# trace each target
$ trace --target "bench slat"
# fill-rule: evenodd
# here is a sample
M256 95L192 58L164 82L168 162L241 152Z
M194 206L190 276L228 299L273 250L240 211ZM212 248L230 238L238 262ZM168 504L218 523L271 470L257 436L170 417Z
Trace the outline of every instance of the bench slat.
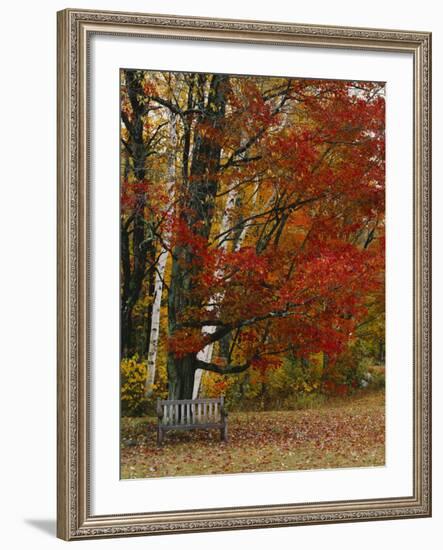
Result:
M160 445L163 441L163 432L169 430L214 429L220 429L222 441L227 441L227 414L224 408L224 397L219 398L208 398L180 400L157 400L158 425L157 432L157 444Z
M193 400L194 399L172 400L165 400L159 399L159 403L162 405L167 404L172 404L187 403L191 404L206 403L220 403L220 398L200 398Z

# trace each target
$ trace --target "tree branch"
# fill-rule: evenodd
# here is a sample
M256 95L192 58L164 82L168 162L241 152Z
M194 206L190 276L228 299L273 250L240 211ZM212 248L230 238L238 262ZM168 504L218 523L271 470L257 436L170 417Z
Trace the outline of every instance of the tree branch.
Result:
M207 319L203 321L189 321L180 324L177 328L201 328L205 326L213 326L220 327L215 332L205 334L205 345L213 343L221 339L235 329L240 329L268 319L279 318L285 318L294 315L297 308L307 305L320 298L318 296L314 296L302 302L298 303L288 303L284 310L278 310L250 318L228 323L218 319L211 320Z
M196 359L196 367L200 369L209 371L214 372L220 374L237 374L246 371L250 367L250 363L246 363L242 365L228 365L224 367L219 366L214 363L209 363Z
M155 96L151 96L150 99L169 109L170 111L179 116L183 119L184 115L183 111L172 103L163 98Z
M321 194L304 200L298 199L293 202L290 202L282 206L274 206L265 211L252 215L224 231L213 237L213 243L231 232L245 227L248 222L258 218L264 217L270 214L276 213L282 213L288 210L294 211L302 206L319 200L325 196L325 192Z

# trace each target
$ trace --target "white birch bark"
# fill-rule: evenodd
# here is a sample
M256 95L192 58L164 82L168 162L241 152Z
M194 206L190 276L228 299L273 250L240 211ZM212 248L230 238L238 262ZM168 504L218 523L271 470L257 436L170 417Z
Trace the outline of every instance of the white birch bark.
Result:
M238 251L241 248L247 233L248 226L247 224L243 226L239 236L235 243L234 251ZM259 187L259 182L258 178L255 178L254 192L252 196L250 214L253 214L255 208Z
M147 365L147 375L145 383L145 395L148 397L152 395L155 377L160 327L161 302L163 291L164 274L169 253L162 245L157 265L154 287L154 299L152 307L152 312L151 325L149 339L149 347ZM170 145L167 175L168 179L167 186L168 195L172 198L176 176L176 170L175 166L177 137L175 115L169 112L169 133ZM169 239L169 235L165 234L163 239L167 245Z
M236 199L238 195L238 188L236 187L229 192L224 214L222 220L220 233L227 231L229 227L230 215L235 205ZM210 363L212 358L214 343L210 343L197 354L197 358L203 362ZM197 399L199 394L203 373L203 369L196 369L194 380L194 383L192 399ZM243 227L233 249L237 251L241 248L247 231L247 227ZM252 209L254 209L258 192L258 181L256 181L252 201ZM215 332L216 328L215 326L207 326L202 329L203 334L211 334ZM219 294L211 301L215 302L223 300L223 294ZM226 250L228 240L224 240L221 246ZM214 308L210 306L209 310Z
M230 214L235 204L236 199L238 192L236 187L228 193L225 209L220 228L220 232L222 233L228 229ZM208 363L211 362L214 344L210 343L202 350L198 352L197 357L200 360ZM203 373L203 369L196 369L194 380L193 392L192 399L197 399L199 392ZM211 334L215 332L216 326L206 326L201 330L205 334ZM223 298L223 296L219 294L211 298L211 303ZM226 240L222 243L221 248L226 249L228 241ZM207 309L211 310L214 306L210 305Z

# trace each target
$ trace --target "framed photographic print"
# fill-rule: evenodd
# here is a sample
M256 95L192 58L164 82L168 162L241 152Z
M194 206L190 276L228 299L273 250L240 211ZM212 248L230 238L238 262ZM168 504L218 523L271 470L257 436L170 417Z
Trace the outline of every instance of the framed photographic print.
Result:
M66 540L87 538L421 517L431 515L430 390L430 33L92 11L71 9L58 12L58 536Z

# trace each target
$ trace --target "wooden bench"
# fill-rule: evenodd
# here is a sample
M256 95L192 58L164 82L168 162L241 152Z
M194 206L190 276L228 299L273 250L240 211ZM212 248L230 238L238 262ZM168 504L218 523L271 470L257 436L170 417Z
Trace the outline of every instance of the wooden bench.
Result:
M224 397L219 398L176 400L167 400L157 399L157 414L158 418L157 435L157 445L162 445L164 434L167 430L220 429L221 441L227 441L227 412L224 406Z

